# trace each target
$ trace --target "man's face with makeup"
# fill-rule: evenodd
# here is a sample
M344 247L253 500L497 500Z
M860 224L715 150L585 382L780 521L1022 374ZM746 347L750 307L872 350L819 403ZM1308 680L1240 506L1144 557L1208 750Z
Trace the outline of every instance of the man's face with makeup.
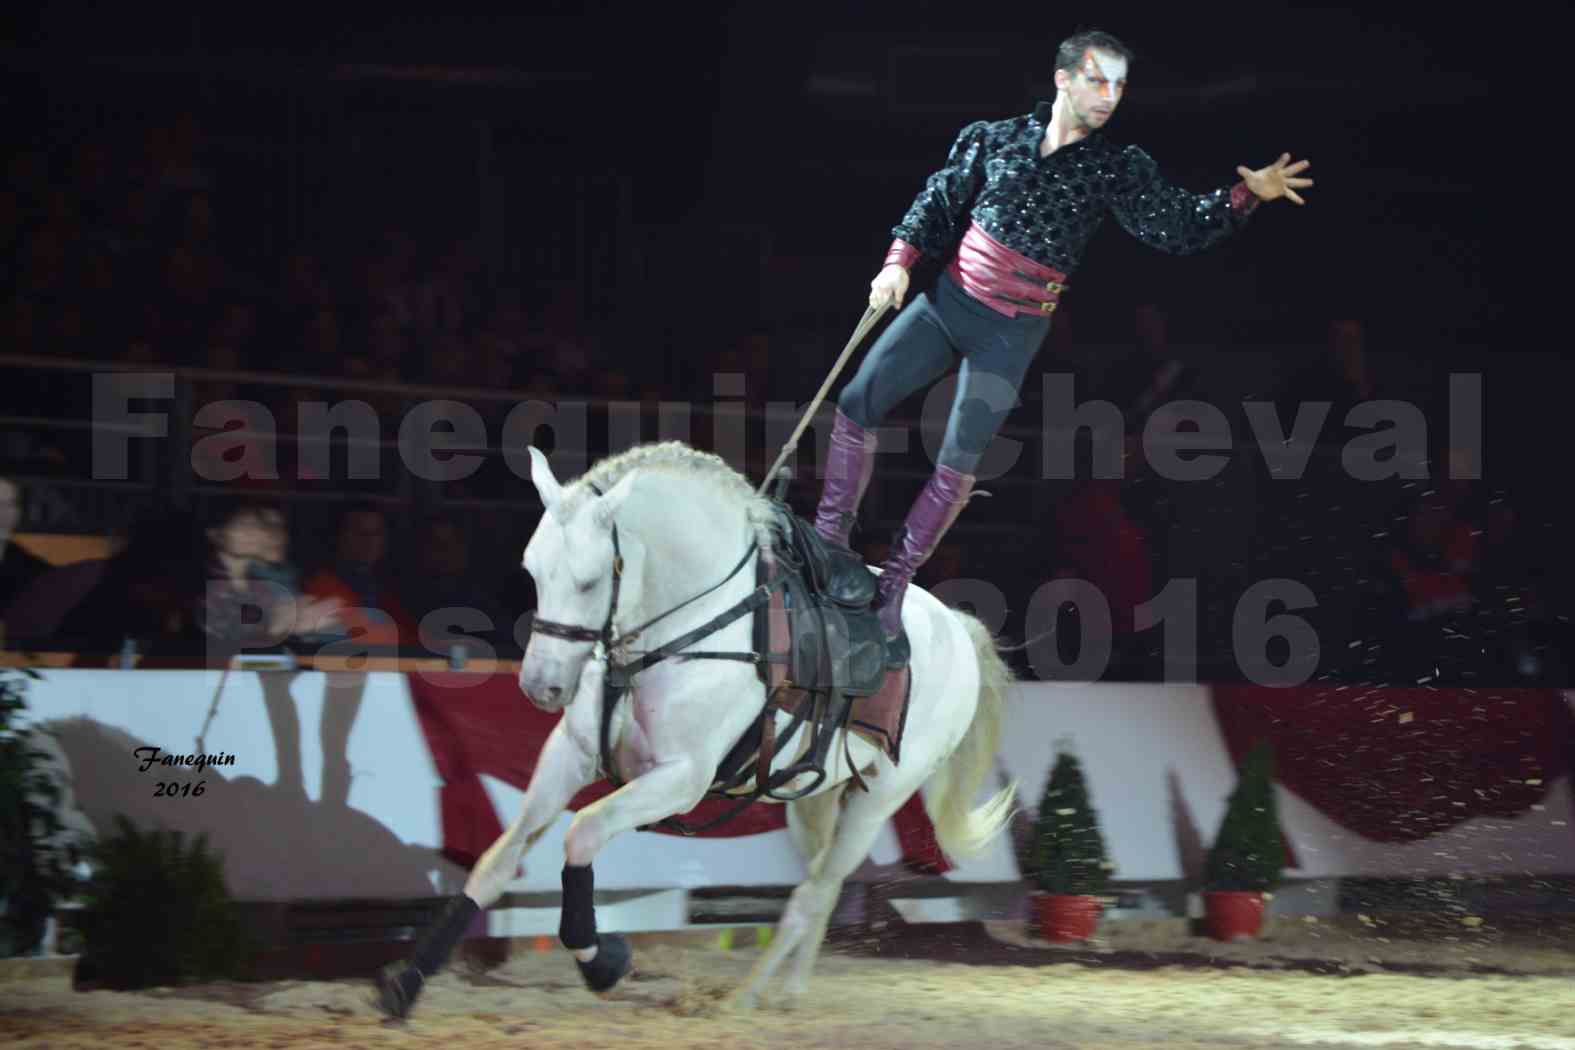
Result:
M1080 65L1075 73L1057 69L1055 78L1058 89L1067 96L1072 114L1085 126L1092 130L1102 127L1111 117L1124 94L1127 78L1127 61L1122 57L1095 49L1089 49L1084 52Z

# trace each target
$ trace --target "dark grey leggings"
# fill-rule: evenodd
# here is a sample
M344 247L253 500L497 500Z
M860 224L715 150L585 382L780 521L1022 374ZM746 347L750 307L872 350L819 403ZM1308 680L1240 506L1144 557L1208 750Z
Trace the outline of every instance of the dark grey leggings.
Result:
M935 291L916 294L869 350L855 376L838 396L839 407L851 420L868 429L878 427L893 407L946 374L960 356L959 382L937 462L963 474L972 474L1017 401L1024 374L1049 332L1050 316L1021 314L1010 319L968 296L949 274L942 272Z

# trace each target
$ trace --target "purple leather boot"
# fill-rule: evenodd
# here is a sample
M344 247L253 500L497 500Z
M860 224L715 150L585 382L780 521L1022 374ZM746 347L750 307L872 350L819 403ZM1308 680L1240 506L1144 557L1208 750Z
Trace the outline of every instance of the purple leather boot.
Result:
M895 639L902 633L901 606L907 587L915 573L930 557L969 499L976 478L939 464L910 511L879 577L875 602L881 625L888 639Z
M821 500L817 509L815 527L818 534L829 543L847 548L858 508L872 475L876 448L876 436L851 420L838 408L835 413L833 430L830 438Z

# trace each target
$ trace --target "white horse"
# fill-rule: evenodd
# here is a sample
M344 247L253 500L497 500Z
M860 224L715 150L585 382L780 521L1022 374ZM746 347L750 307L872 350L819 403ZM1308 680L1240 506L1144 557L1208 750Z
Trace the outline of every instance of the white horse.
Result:
M783 541L773 526L772 506L723 460L675 441L638 447L601 461L576 482L560 486L541 452L531 447L532 479L547 510L525 549L523 562L536 584L539 614L518 676L522 691L541 709L564 714L544 745L517 818L477 863L461 895L419 944L411 963L393 966L378 978L384 1009L404 1017L426 977L439 968L475 914L498 901L528 849L582 788L598 780L603 688L608 669L673 642L743 602L756 588L755 562ZM790 1003L805 992L843 881L867 857L881 827L920 787L941 847L954 858L980 852L1010 820L1017 786L1009 785L977 808L971 805L994 761L1004 693L1013 677L983 624L914 586L902 609L911 648L911 691L899 765L858 735L832 741L819 789L788 805L788 827L809 875L793 892L768 948L734 997L734 1005L755 1006L770 977L794 955L785 988ZM576 813L565 839L562 943L573 952L589 988L604 992L629 971L627 940L595 931L590 864L613 837L687 812L703 800L725 755L760 716L767 700L764 684L748 661L670 657L638 670L613 709L608 740L623 786ZM750 615L741 615L685 649L747 653L754 648ZM869 790L847 790L850 758ZM784 769L796 758L797 746L778 756L772 770ZM777 790L793 794L813 782L801 776Z

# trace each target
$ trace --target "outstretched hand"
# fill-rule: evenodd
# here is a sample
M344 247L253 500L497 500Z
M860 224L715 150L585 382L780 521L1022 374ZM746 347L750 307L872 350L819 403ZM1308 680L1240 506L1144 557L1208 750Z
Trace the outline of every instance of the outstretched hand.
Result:
M1296 190L1314 185L1313 179L1293 177L1310 167L1310 161L1304 159L1290 164L1290 153L1283 153L1274 164L1254 171L1240 165L1236 170L1249 189L1261 200L1270 201L1282 196L1299 205L1306 203Z

